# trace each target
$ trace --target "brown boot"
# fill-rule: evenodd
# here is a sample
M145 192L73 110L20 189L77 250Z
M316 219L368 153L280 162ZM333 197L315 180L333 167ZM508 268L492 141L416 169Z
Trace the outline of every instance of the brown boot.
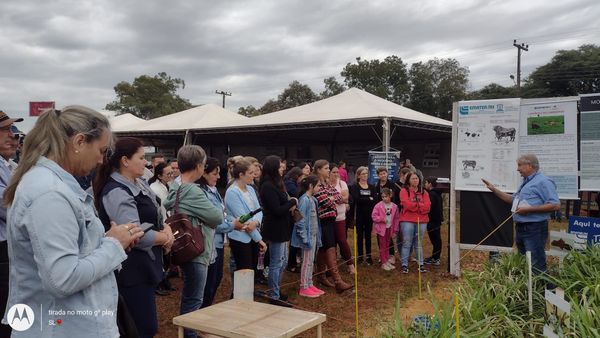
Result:
M316 281L324 286L329 287L335 287L335 284L330 281L326 276L326 260L325 256L326 254L323 250L319 249L318 251L317 249L316 271L315 279Z
M336 260L336 251L335 247L327 249L325 258L326 260L327 267L331 273L333 277L335 284L336 292L341 293L353 287L353 285L343 281L339 273Z

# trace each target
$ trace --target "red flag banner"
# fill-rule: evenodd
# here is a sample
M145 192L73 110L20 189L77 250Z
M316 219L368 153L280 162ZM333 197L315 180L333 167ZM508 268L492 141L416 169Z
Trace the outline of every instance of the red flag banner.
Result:
M54 109L55 105L55 101L45 101L43 102L29 102L29 106L30 116L38 116L42 114L45 110L50 109Z

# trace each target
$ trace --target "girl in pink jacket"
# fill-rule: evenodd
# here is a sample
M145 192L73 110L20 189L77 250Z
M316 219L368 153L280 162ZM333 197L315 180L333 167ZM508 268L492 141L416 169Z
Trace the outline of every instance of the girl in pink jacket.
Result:
M380 254L380 258L382 265L382 269L388 271L396 268L391 262L389 254L389 249L387 246L391 239L399 230L400 213L396 204L391 202L392 192L389 188L381 188L381 194L382 201L378 202L375 206L372 213L373 227L373 232L377 234L380 244L379 248Z

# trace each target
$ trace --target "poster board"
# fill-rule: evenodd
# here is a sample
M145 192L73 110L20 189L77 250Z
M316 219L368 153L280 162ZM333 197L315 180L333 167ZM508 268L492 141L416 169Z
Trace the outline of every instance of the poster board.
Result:
M458 105L458 112L456 160L455 164L456 174L455 190L468 191L489 191L482 182L482 178L488 179L502 191L514 192L518 186L519 176L515 169L515 160L518 155L518 149L520 98L514 99L485 100L477 101L461 101Z
M557 192L560 199L578 199L577 137L577 101L560 101L550 102L544 102L530 103L521 105L520 122L519 154L535 154L539 161L541 172L554 181L557 187Z
M600 94L586 94L580 96L580 100L581 112L580 117L581 121L580 142L580 191L600 191Z

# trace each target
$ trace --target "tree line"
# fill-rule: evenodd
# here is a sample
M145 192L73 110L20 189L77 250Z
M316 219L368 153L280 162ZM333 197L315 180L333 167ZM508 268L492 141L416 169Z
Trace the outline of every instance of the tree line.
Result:
M491 83L476 91L468 91L469 70L453 58L441 59L436 58L423 62L412 63L410 67L400 57L393 55L383 59L365 60L358 56L354 63L347 63L340 73L342 83L333 76L323 79L324 90L317 94L307 85L295 80L276 97L269 100L259 108L250 105L239 108L238 113L250 117L290 108L314 102L340 93L351 87L356 87L395 103L426 114L446 119L451 119L452 102L462 100L491 99L515 97L531 98L536 97L552 97L569 96L600 91L600 47L593 45L583 45L573 50L558 50L549 63L535 69L523 82L523 86L518 90L515 86L505 87L495 83ZM153 76L143 75L134 79L133 84L123 81L115 86L116 100L106 105L106 109L124 113L129 113L145 119L149 119L192 108L190 101L177 95L177 89L186 87L184 80L171 77L163 72Z

